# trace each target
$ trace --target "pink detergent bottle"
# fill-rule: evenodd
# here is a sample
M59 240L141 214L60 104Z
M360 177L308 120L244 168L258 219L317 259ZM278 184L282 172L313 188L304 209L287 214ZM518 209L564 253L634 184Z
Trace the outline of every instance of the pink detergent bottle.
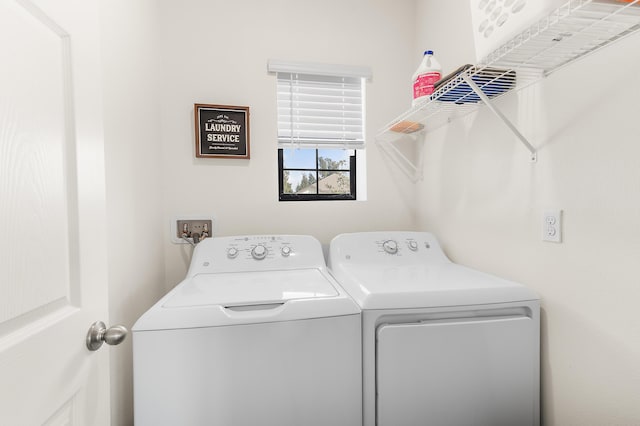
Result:
M416 105L421 100L423 100L434 92L434 85L441 77L441 66L434 56L433 51L429 50L424 52L423 60L413 76L413 100L412 105Z

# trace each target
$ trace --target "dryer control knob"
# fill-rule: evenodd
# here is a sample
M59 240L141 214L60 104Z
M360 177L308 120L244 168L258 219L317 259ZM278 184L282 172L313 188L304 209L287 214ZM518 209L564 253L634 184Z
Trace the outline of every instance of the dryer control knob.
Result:
M235 247L231 247L227 249L227 257L231 259L235 259L238 256L239 252Z
M288 257L291 253L292 250L291 249L289 246L283 246L281 249L281 255L284 257Z
M408 244L409 248L413 251L417 251L418 249L418 243L416 241L410 240Z
M392 240L388 240L384 242L383 242L382 246L385 252L386 252L390 254L396 254L398 250L398 246L396 241Z
M265 258L267 255L268 251L266 247L262 245L257 245L252 249L251 253L252 257L257 260L261 260Z

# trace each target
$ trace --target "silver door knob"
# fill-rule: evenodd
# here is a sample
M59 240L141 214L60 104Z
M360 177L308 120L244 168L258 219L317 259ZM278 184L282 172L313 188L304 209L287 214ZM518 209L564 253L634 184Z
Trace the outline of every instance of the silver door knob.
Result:
M98 321L93 323L87 334L86 341L87 348L91 351L95 351L101 347L105 342L109 345L117 345L124 341L128 331L126 327L122 325L111 326L108 330L102 321Z

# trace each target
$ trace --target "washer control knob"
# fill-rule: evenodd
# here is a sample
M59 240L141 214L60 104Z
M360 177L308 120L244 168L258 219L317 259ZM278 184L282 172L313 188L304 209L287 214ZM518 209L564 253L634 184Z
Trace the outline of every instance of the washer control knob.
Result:
M284 257L288 257L291 253L292 250L291 249L289 246L283 246L281 249L281 255Z
M413 251L417 251L418 247L418 243L416 241L412 240L408 243L409 248Z
M251 250L251 254L254 259L259 260L260 260L264 259L267 255L268 251L266 247L262 245L257 245Z
M238 256L239 252L235 247L231 247L227 249L227 257L230 259L234 259Z
M398 246L396 241L392 240L388 240L383 242L382 246L385 252L389 253L390 254L396 254L398 251Z

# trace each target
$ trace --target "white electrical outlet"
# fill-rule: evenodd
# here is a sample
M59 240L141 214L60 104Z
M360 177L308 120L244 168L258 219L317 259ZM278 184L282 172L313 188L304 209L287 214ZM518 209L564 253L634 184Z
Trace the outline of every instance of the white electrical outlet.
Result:
M543 241L562 243L562 210L548 210L543 213L542 233L542 237Z
M171 239L173 243L184 244L196 243L203 239L213 237L215 221L213 217L208 217L205 215L195 215L193 216L183 216L174 218L171 222Z

